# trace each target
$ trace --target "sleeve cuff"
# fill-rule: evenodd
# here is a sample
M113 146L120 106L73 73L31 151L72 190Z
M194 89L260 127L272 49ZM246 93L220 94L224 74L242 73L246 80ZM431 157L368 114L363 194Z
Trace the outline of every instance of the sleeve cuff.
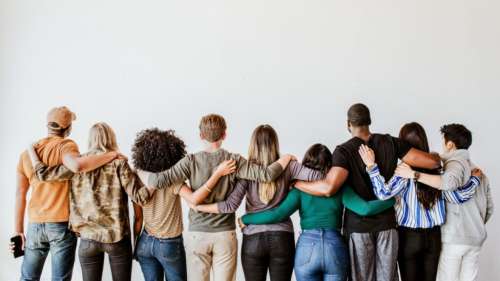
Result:
M243 215L245 216L241 217L241 222L242 220L243 224L248 225L248 222L246 218L247 218L247 215Z
M370 176L370 177L377 176L381 173L380 172L377 164L376 164L370 169L367 167L366 169Z
M222 202L217 202L217 207L220 214L224 214L229 212L228 211L226 208L224 203Z
M478 187L481 183L481 182L479 178L480 177L472 176L471 179Z

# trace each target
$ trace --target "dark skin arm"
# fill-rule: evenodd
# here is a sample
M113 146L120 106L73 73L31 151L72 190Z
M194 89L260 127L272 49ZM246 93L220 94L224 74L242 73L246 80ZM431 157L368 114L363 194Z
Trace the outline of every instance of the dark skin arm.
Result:
M429 169L434 169L439 168L441 164L441 160L439 155L435 154L427 153L417 149L411 148L405 156L401 160L409 165L413 167Z
M337 167L333 166L329 171L325 178L325 179L313 182L309 182L299 181L295 184L295 187L302 191L315 196L324 196L329 197L333 195L338 192L346 180L350 172L346 169L341 167Z
M143 222L143 215L142 208L138 205L134 203L133 202L134 215L133 232L134 236L133 234L134 247L136 246L135 243L137 242L137 238L138 238L142 230Z

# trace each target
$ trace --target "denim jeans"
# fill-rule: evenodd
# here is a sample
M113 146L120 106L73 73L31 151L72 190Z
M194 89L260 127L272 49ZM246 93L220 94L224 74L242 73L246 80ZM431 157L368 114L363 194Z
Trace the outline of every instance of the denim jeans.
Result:
M102 243L97 241L85 239L80 239L80 244L78 254L82 271L83 281L98 281L102 280L102 275L104 263L104 253L108 254L113 281L131 281L132 257L132 248L130 238L127 236L120 241L115 243Z
M162 281L164 276L167 281L183 281L187 280L186 257L182 236L168 239L161 239L150 235L143 231L136 246L136 255L141 267L145 280L146 281Z
M246 280L259 281L266 281L268 269L271 281L287 281L291 280L293 269L293 260L295 252L294 233L283 231L267 231L248 235L244 235L241 254L242 258L242 264Z
M21 269L21 280L39 281L40 279L44 264L49 252L51 253L52 269L51 275L53 281L62 281L71 280L74 262L77 239L75 235L68 229L68 225L65 221L64 223L29 223L26 239L25 252Z
M317 281L321 280L328 281L346 281L349 262L348 252L346 244L338 231L334 230L313 229L311 230L303 230L299 238L296 249L294 270L297 281Z

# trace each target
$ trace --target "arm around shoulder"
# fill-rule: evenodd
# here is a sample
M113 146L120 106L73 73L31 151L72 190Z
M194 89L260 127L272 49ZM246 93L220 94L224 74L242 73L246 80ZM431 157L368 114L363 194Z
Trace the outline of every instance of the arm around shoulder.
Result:
M435 169L440 167L440 160L439 155L437 155L425 152L422 151L414 148L411 148L402 159L404 162L411 166L420 168L431 169Z
M297 182L295 186L300 190L306 193L316 196L324 196L328 197L334 195L339 190L346 180L349 173L347 169L340 167L333 166L329 171L325 179L313 182L305 182L301 181Z
M150 188L155 188L159 189L166 188L176 183L183 182L189 178L191 174L191 156L189 155L178 161L175 165L168 169L164 171L158 173L154 173L145 171L138 171L138 174L144 184Z

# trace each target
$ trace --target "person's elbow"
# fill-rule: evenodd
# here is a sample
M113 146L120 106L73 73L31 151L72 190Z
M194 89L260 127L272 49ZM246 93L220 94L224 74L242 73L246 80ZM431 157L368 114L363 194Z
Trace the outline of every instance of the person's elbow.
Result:
M326 197L330 197L334 195L335 195L336 191L337 191L335 187L334 183L325 182L323 188L320 189L320 192L322 196Z
M76 157L72 156L65 156L63 159L63 165L67 168L72 172L75 173L79 173L84 171L85 167L80 163Z
M319 190L320 196L327 197L333 197L331 196L335 195L335 190L333 186L328 185L323 188L322 188Z
M82 165L78 163L76 163L74 164L66 167L68 168L68 169L74 173L80 173L85 171L84 167L82 167Z

